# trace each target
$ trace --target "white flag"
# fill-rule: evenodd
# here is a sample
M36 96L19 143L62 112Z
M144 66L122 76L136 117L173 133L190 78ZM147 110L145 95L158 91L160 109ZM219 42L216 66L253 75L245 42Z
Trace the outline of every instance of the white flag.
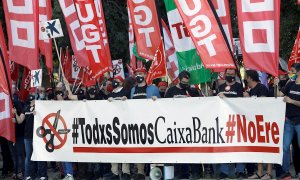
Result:
M72 79L77 79L78 77L78 73L79 75L80 68L77 63L76 59L74 55L72 55Z
M60 21L59 19L55 19L53 20L40 22L40 31L42 39L48 39L60 37L64 36L63 33L61 26Z
M123 62L122 64L122 59L117 59L119 60L114 60L112 61L113 67L113 76L111 77L115 77L120 76L124 79L125 79L124 71Z
M31 70L31 87L38 87L42 86L42 69L39 69L35 70Z

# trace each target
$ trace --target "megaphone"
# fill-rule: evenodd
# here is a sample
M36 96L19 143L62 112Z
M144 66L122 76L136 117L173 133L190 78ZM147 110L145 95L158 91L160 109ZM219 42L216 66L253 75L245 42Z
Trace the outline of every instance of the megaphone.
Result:
M149 175L151 180L160 180L163 176L163 174L160 168L158 167L153 167L150 172Z

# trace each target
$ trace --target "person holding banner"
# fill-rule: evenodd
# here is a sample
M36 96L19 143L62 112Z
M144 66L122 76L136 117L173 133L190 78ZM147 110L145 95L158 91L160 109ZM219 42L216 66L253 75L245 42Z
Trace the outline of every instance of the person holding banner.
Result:
M163 81L159 82L158 86L160 95L162 98L165 96L165 93L168 87L168 83L166 81Z
M299 149L300 147L300 63L295 64L295 70L296 72L294 81L289 81L281 92L278 92L278 95L283 97L284 95L284 100L286 103L286 118L284 127L283 144L283 157L282 168L283 172L280 176L280 178L291 178L291 175L289 171L290 165L290 146L292 142L292 140L295 134L297 137ZM278 85L279 84L279 80L277 77L274 81L274 85Z
M127 90L123 88L124 79L120 76L116 76L118 77L114 77L112 83L113 90L112 92L108 94L108 99L110 102L114 100L125 100L130 98L130 91L125 91Z
M39 178L40 180L44 180L47 179L47 162L39 161L35 162L31 161L31 157L33 150L33 133L34 125L35 105L36 90L35 88L31 88L29 92L29 96L28 99L29 105L24 108L24 112L19 115L18 114L16 110L17 109L13 109L13 112L16 118L17 123L22 124L20 123L25 122L24 140L26 157L25 160L25 179L28 180ZM35 169L37 169L37 173L36 171Z
M237 72L237 70L235 69L226 69L225 72L225 84L224 82L221 86L220 84L217 94L219 97L224 98L224 97L231 98L243 97L243 87L240 83L236 82ZM221 164L220 167L220 172L219 178L222 179L226 178L232 173L228 172L230 171L230 164ZM246 177L245 172L245 164L243 163L237 163L236 166L236 178L244 178Z
M62 162L62 164L64 172L64 180L74 180L73 173L74 175L73 168L73 163L69 162ZM60 101L66 100L65 99L65 93L64 88L62 83L58 83L55 90L55 100Z
M130 91L125 91L127 90L123 88L124 79L120 76L117 76L113 78L112 84L113 90L112 92L108 94L108 101L111 102L115 100L126 100L130 98ZM119 174L118 163L111 163L111 172L107 174L102 178L105 180L118 180L120 179ZM122 163L122 172L121 179L124 180L129 180L131 179L130 172L130 164L126 163Z
M131 89L130 99L148 99L153 98L151 99L155 100L160 97L159 91L157 87L153 85L147 86L145 79L146 77L147 72L145 68L137 68L135 71L135 76L137 84L136 86ZM132 179L136 180L140 180L145 179L145 173L144 168L145 164L139 163L141 164L137 164L138 174Z
M259 76L258 72L255 70L246 70L245 75L245 81L247 85L250 89L249 91L244 92L244 97L267 97L269 96L269 92L267 87L264 84L260 83ZM253 166L252 168L250 164L250 172L248 169L248 174L251 174L253 174L247 178L251 179L259 179L257 178L266 179L272 179L272 164L267 164L267 171L264 175L263 172L263 165L262 163L258 163L257 167L257 171L256 173L252 172Z
M184 70L185 71L180 72L178 76L179 82L177 85L170 88L169 88L165 94L165 98L182 98L191 97L190 87L189 82L190 78L190 74L189 72ZM175 175L175 179L190 179L189 166L188 164L177 164L179 165L175 165L175 170L174 168ZM200 169L199 165L195 164L193 164L192 166L191 164L192 173L192 177L198 179L200 175L197 171Z

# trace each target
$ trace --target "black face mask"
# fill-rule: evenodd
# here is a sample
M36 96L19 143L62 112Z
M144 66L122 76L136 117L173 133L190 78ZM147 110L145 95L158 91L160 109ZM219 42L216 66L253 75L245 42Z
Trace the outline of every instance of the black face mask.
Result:
M190 86L188 85L190 84L184 84L180 82L179 84L182 89L187 90L188 90Z
M56 97L58 95L63 96L63 92L61 91L56 91L55 93Z
M78 95L83 95L84 94L84 90L80 89L78 92Z
M278 85L279 85L280 88L284 87L286 84L288 80L280 80Z
M137 83L142 83L144 81L144 77L140 76L136 76L136 79Z
M97 94L96 93L96 89L95 88L92 88L88 89L88 94L93 95Z
M113 89L114 89L118 87L119 87L120 83L117 81L113 80L112 83L112 85Z
M235 81L235 77L231 76L226 76L225 79L228 83L231 83Z
M28 98L29 103L30 102L34 100L35 99L35 95L29 95Z
M164 97L165 96L165 92L163 92L159 91L160 95L160 97Z

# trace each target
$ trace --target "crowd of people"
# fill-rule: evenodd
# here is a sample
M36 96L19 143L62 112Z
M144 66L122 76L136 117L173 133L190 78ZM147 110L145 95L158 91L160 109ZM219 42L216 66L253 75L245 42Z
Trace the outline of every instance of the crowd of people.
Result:
M66 79L56 85L55 89L45 89L43 86L37 89L31 88L29 92L28 100L23 102L19 99L17 87L14 83L12 87L13 93L13 113L15 117L12 119L15 123L16 129L16 143L9 142L1 137L1 150L3 159L2 178L33 179L52 179L46 174L50 169L55 172L59 172L60 178L68 180L76 179L96 179L101 178L105 180L115 180L119 179L128 180L132 179L140 180L144 179L149 174L150 168L149 164L140 164L92 163L52 162L30 161L33 149L33 129L35 110L35 100L52 100L56 101L73 100L105 100L110 101L134 99L151 99L155 100L159 98L182 98L208 96L219 96L220 98L251 97L265 97L284 96L284 100L287 104L283 144L283 161L282 165L268 164L267 165L250 163L222 164L175 164L175 179L220 178L218 179L235 178L264 179L273 179L272 169L276 169L276 178L287 179L297 175L300 178L300 111L300 64L293 64L290 74L281 70L278 78L273 78L267 86L260 82L258 71L252 70L246 70L245 74L244 81L239 81L237 69L226 69L224 80L216 80L210 90L203 93L198 85L189 85L190 75L188 71L182 71L178 77L178 83L169 83L165 81L161 81L155 85L147 85L145 81L147 73L146 69L142 68L136 69L134 76L124 79L119 76L106 80L97 85L95 84L88 87L81 86L76 92L73 92L69 83ZM296 174L290 174L291 156ZM292 144L292 157L290 154L290 148ZM265 172L262 167L267 167Z

